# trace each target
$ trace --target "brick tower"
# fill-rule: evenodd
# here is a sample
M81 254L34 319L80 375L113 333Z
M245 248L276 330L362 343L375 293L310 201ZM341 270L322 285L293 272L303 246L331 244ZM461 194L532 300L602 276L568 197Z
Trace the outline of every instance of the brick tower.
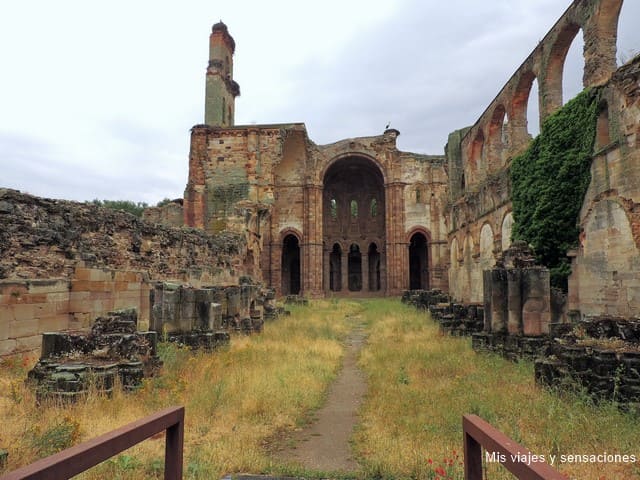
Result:
M240 93L239 85L233 79L233 56L235 49L235 43L224 23L220 22L213 25L210 37L210 44L209 61L206 74L205 123L211 126L229 127L234 125L235 99Z

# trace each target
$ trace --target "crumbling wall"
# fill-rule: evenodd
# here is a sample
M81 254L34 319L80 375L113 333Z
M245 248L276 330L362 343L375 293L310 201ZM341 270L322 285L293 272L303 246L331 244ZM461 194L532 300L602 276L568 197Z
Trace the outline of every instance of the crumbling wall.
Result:
M577 249L571 253L572 261L572 274L569 280L569 309L577 311L584 317L606 314L627 317L640 316L640 68L640 56L615 72L611 81L602 91L596 138L596 150L591 166L591 181L579 215L580 243Z
M129 214L88 204L40 198L3 188L0 192L0 349L0 355L38 349L42 332L88 327L93 319L116 309L136 308L142 323L149 322L149 291L156 280L168 280L195 285L223 283L228 284L238 283L239 276L244 274L246 248L243 235L223 234L214 237L198 230L173 228L143 221Z
M472 127L451 133L446 149L449 172L450 201L445 210L451 259L449 275L451 296L465 302L475 302L484 295L479 275L487 266L487 258L482 259L481 236L484 225L489 225L494 236L493 259L510 245L510 233L513 222L511 198L513 194L510 178L511 161L527 149L532 140L528 130L527 105L534 81L539 85L540 124L563 105L562 77L566 55L574 39L581 31L584 38L584 87L599 87L605 100L601 107L592 175L594 183L587 194L580 220L588 250L586 255L582 248L574 253L574 274L569 286L570 305L577 310L584 301L587 313L634 312L637 286L632 279L638 274L634 259L638 254L630 247L629 236L622 238L619 230L633 232L640 229L634 216L638 178L638 128L637 61L616 71L615 46L618 21L622 0L586 0L573 2L506 83ZM628 227L615 206L594 204L606 197L620 204L628 220ZM632 266L622 268L623 276L617 276L615 262L625 262ZM612 263L600 253L604 248L609 252L604 256L617 259ZM613 212L605 222L606 212ZM604 240L610 234L613 241Z
M177 199L160 206L147 208L142 211L142 219L151 223L158 223L174 227L182 227L184 224L184 218L183 199Z

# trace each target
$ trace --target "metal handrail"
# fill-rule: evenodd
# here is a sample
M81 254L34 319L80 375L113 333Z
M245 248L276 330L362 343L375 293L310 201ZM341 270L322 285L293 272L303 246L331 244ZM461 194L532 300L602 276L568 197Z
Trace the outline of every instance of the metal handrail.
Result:
M184 421L184 407L170 407L120 428L40 460L2 476L0 480L11 480L68 479L104 461L154 435L166 430L164 480L182 480L183 463Z
M483 480L482 463L482 446L487 452L491 452L493 459L501 464L519 479L534 480L563 480L567 478L554 469L547 463L542 461L526 448L513 440L476 415L463 415L464 454L464 480Z

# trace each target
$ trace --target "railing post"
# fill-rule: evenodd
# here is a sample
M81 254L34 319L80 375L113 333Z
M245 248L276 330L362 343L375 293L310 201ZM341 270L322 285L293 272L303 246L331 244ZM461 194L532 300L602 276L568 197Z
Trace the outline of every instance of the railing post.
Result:
M482 449L480 444L467 432L463 420L464 447L464 476L465 480L482 480Z
M166 429L165 452L165 461L164 480L182 480L183 468L183 453L184 431L184 408L179 413L179 422Z

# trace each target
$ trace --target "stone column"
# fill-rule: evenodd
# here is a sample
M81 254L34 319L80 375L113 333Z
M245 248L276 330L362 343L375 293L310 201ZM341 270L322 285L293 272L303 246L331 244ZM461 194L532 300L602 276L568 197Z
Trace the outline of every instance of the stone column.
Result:
M534 336L548 334L551 317L550 298L550 280L549 271L543 267L536 267L523 270L522 287L522 300L523 304L522 313L524 334Z
M484 324L483 329L486 333L491 331L491 323L492 319L491 312L492 286L492 270L483 270L483 292L484 314Z
M507 301L508 317L507 328L510 335L522 334L523 330L522 323L522 284L521 280L523 270L516 268L506 269L507 279Z
M370 291L369 278L369 257L368 250L365 254L361 252L361 257L362 279L362 292L366 292Z
M507 307L508 305L508 294L507 277L505 269L495 268L490 271L491 279L491 306L490 310L491 326L491 331L495 333L507 331L508 317Z
M349 246L343 254L341 258L341 292L348 292L348 266Z
M304 188L304 209L306 213L304 221L303 243L304 247L301 253L305 256L301 263L304 267L301 271L302 288L305 295L309 295L315 297L321 296L323 292L323 245L321 236L322 228L322 191L321 186L315 185L306 185ZM326 272L328 276L328 269Z
M323 253L323 290L327 296L330 292L330 261L331 251L326 249Z

